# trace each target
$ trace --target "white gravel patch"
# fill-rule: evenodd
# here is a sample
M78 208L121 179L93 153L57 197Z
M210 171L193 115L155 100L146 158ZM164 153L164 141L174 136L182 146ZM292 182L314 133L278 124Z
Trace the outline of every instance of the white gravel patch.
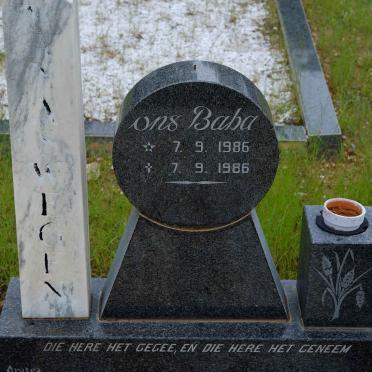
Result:
M264 37L260 30L268 14L265 0L128 0L80 0L80 17L84 111L87 118L96 119L104 121L115 120L121 101L136 82L148 73L160 66L181 60L200 59L222 63L237 70L255 82L269 101L276 123L290 122L295 108L291 98L291 82L284 52L273 48L268 39ZM6 85L4 71L0 71L0 116L2 111L7 117L7 108ZM0 32L0 52L4 51L2 31Z

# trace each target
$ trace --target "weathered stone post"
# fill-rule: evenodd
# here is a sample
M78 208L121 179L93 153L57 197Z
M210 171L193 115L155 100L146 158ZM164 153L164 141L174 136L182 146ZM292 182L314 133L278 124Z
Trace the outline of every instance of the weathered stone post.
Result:
M77 0L5 0L3 16L7 59L7 74L13 167L13 173L21 286L22 314L24 318L80 318L89 316L90 294L90 277L86 166L82 103L78 15Z

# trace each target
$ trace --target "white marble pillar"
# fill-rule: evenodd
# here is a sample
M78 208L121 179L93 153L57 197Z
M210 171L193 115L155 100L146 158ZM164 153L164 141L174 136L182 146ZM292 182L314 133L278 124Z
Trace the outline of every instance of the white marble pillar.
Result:
M19 255L22 313L24 318L88 318L90 303L90 276L85 143L83 122L80 57L77 0L5 0L3 16L7 62L7 75L13 167L13 174Z

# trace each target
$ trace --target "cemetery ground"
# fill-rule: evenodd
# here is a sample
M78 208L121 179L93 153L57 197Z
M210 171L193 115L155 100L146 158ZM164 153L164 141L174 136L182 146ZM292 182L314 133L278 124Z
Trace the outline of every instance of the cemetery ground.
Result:
M345 0L304 0L304 4L320 56L344 136L341 154L330 159L319 159L304 148L289 145L281 148L281 158L277 176L272 188L258 208L258 212L270 247L282 278L296 278L302 211L304 204L322 204L326 198L337 196L350 197L366 205L372 205L372 131L371 127L372 113L371 101L372 65L372 48L371 44L372 26L369 16L372 6L369 0L360 0L357 5ZM89 200L91 255L92 268L95 276L105 276L118 246L129 212L130 204L123 196L118 186L113 172L111 160L111 145L105 141L87 140L87 153L88 163L99 163L100 175L89 180ZM0 172L1 176L0 191L0 294L2 299L10 277L18 275L16 239L9 137L0 136ZM4 59L0 54L0 64Z

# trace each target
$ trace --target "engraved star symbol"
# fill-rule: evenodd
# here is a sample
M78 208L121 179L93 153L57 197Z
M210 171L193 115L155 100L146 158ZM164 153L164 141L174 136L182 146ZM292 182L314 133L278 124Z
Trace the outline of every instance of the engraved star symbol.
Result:
M146 163L148 164L145 166L145 170L146 168L148 175L152 170L153 168L151 164L150 163Z
M141 146L143 146L145 150L145 152L152 152L152 151L155 147L155 145L153 145L149 142L146 144Z

